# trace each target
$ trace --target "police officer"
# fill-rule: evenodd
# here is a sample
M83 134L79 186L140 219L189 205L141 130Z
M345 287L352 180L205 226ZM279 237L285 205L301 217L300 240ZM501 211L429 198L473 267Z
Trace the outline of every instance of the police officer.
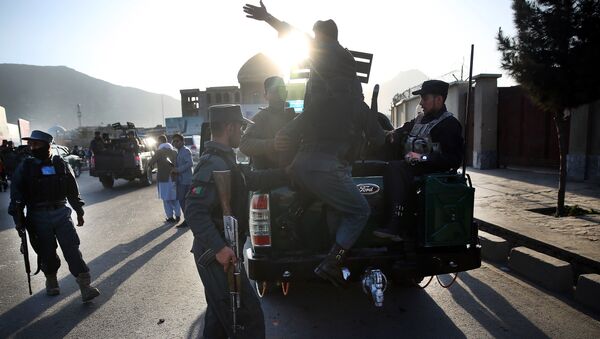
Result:
M205 316L204 338L265 338L264 316L258 298L246 275L242 273L241 306L237 314L238 322L244 327L234 334L232 330L232 316L226 270L231 263L240 260L224 240L222 212L212 175L213 171L221 171L230 170L232 175L231 186L232 195L231 208L239 223L240 239L245 239L248 226L248 190L281 186L287 182L284 169L275 169L242 173L236 162L236 158L233 149L239 146L243 126L252 122L242 117L240 105L219 105L209 107L209 118L212 137L205 145L206 149L194 171L191 188L186 198L186 218L195 238L192 250L198 271L204 286L207 305Z
M389 203L389 220L384 226L374 231L375 236L389 238L395 241L401 241L400 229L402 217L406 210L411 196L415 189L414 177L426 174L453 171L460 166L463 156L463 141L461 124L447 109L445 105L449 84L439 80L428 80L423 83L421 89L412 93L421 96L420 104L424 112L389 134L388 141L397 144L401 144L403 160L389 162L384 175L384 184L386 188L386 199Z
M376 115L366 115L361 86L356 74L356 63L351 53L339 44L337 26L333 20L316 21L313 27L314 37L309 39L311 47L309 58L310 72L304 103L304 112L285 126L275 139L275 143L281 145L301 140L301 145L291 167L292 179L300 188L322 201L331 208L330 212L339 215L339 225L337 229L335 241L328 255L314 270L315 274L337 286L344 285L346 281L342 272L342 267L348 252L360 235L370 215L370 207L352 180L351 165L356 152L360 147L355 141L361 140L365 126L376 126L379 135L377 144L382 145L384 141L383 131L377 124ZM259 6L245 4L244 11L249 18L266 22L281 34L285 34L292 29L290 25L272 16L261 1Z
M100 152L104 150L104 143L100 131L95 131L94 134L94 139L91 140L89 148L94 155L96 155Z
M40 267L46 277L46 293L51 296L58 295L60 292L56 275L61 263L56 251L58 241L71 273L75 277L80 289L83 302L88 302L99 295L98 289L90 286L91 279L88 267L82 257L79 247L80 241L71 218L71 208L66 206L67 200L77 214L77 226L83 226L84 220L83 201L80 197L77 184L71 167L59 155L51 156L50 148L53 138L50 134L37 130L33 130L30 137L21 138L27 141L32 156L27 156L19 165L14 173L11 189L11 199L8 212L14 217L18 227L25 227L19 223L18 215L24 211L20 210L23 203L27 208L27 215L25 224L40 260Z
M252 118L253 124L247 127L243 134L239 149L245 154L251 157L253 168L260 169L274 168L287 165L292 158L281 153L275 144L275 137L278 131L296 116L294 109L285 107L287 96L287 90L283 79L278 76L268 77L264 82L265 96L269 104L267 108L261 110Z

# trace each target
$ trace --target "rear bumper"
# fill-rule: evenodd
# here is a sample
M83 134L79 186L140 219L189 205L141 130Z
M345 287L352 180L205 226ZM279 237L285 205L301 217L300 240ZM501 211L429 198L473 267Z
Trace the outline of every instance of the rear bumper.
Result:
M389 253L385 250L356 253L351 252L344 265L351 271L351 280L357 280L367 268L377 268L382 270L386 275L397 278L408 277L419 277L466 271L477 268L481 266L481 249L477 247L468 248L462 247L448 247L444 248L422 249L416 253L408 256L401 254ZM313 270L326 255L320 254L274 257L256 257L252 248L247 248L246 253L248 262L247 267L250 279L261 281L308 281L318 279Z
M142 177L145 174L138 168L127 168L129 169L107 170L100 170L96 169L90 170L90 175L96 177L109 176L117 179L121 178L126 179L133 179Z

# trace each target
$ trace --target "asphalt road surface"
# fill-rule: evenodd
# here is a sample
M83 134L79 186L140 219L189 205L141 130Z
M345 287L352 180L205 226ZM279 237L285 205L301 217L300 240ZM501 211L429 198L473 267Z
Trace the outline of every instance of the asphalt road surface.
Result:
M60 295L55 297L45 296L43 274L32 277L33 296L28 295L22 259L18 250L19 240L10 217L2 212L0 219L0 338L201 338L206 303L201 282L195 269L191 252L192 234L188 229L180 230L164 223L162 203L157 197L155 186L141 187L136 182L116 181L114 189L103 189L99 182L85 171L79 179L80 189L86 202L86 225L78 230L81 241L81 250L90 267L93 281L103 294L89 304L82 304L76 283L64 264L59 271ZM326 284L291 284L288 296L283 296L278 286L270 287L263 301L268 338L307 338L492 337L561 337L600 338L600 316L581 308L567 297L554 295L535 286L501 268L485 263L480 269L460 274L456 284L445 290L434 281L424 290L390 285L383 308L375 308L357 284L341 291ZM0 193L3 206L8 205L8 192Z

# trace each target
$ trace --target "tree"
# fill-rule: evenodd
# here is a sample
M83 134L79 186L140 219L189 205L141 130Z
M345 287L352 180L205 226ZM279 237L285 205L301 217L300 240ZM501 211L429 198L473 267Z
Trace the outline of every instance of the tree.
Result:
M505 36L500 28L497 36L498 48L502 55L501 66L527 90L534 101L553 116L557 132L560 158L559 185L556 216L564 215L564 205L566 184L568 143L566 137L567 129L572 110L579 106L600 99L600 0L513 0L514 20L517 32L515 37Z

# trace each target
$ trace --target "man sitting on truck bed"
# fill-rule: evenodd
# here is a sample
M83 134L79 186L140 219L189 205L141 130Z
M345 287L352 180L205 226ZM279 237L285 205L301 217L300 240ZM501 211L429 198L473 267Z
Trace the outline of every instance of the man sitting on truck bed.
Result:
M291 160L289 156L286 161L284 152L281 151L275 143L275 136L279 130L296 116L294 109L285 107L287 96L287 90L283 79L278 76L273 76L268 78L264 81L265 97L268 101L268 107L261 110L252 118L253 124L247 127L242 136L239 148L241 152L251 157L251 162L254 169L264 169L281 167L288 165Z
M426 174L447 172L455 170L460 166L463 156L463 141L461 124L447 109L445 105L449 84L439 80L429 80L424 82L420 90L412 93L421 96L420 104L423 109L423 113L392 132L388 134L388 142L403 146L403 160L389 161L384 174L384 185L390 214L388 222L382 227L374 231L374 235L384 238L389 238L395 241L401 241L400 232L400 224L410 198L415 189L414 177Z

